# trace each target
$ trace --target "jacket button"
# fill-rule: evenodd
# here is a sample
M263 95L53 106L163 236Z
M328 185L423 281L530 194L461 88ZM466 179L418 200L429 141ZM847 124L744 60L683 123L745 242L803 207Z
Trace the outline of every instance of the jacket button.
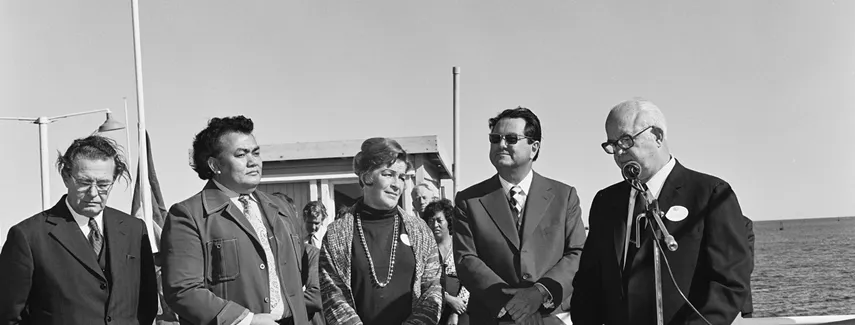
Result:
M526 280L530 279L531 277L532 276L528 273L524 273L522 276L523 279Z
M267 297L265 297L264 300L265 303L268 303L269 302L269 298Z
M113 319L109 316L107 316L106 319L107 322L111 322L112 320Z
M101 283L100 285L100 289L104 290L107 287L105 283Z
M264 270L265 269L265 265L263 264L261 264L260 267L260 269Z

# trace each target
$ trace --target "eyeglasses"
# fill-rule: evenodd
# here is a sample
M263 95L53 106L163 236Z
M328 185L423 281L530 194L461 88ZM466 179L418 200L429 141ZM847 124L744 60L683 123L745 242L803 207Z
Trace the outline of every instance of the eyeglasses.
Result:
M493 144L499 144L503 138L507 144L512 145L516 144L519 141L523 139L533 139L527 136L514 134L508 134L504 135L491 133L489 135L489 142Z
M617 151L617 147L623 150L628 150L634 146L634 140L640 135L649 129L650 129L654 126L651 125L632 136L626 135L626 134L613 141L608 141L601 144L602 147L607 154L613 154Z
M110 183L102 182L98 183L98 182L79 180L75 178L72 178L78 187L77 191L84 192L89 192L93 186L97 189L98 194L103 195L107 194L110 190L114 184L114 182L108 182Z

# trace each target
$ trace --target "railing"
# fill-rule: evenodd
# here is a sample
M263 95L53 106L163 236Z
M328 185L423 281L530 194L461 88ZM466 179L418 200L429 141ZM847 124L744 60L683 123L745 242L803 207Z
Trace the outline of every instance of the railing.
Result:
M771 325L794 324L833 324L837 325L850 324L855 324L855 315L830 315L828 316L808 316L786 317L751 318L737 318L732 325Z

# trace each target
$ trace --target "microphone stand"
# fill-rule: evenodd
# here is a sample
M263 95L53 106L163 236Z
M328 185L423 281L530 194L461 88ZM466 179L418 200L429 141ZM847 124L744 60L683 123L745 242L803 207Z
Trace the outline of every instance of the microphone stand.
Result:
M660 246L660 240L664 241L670 251L675 251L679 247L673 237L668 232L661 219L662 213L658 205L658 200L653 197L646 185L642 183L637 179L628 180L631 186L643 194L647 209L636 217L636 248L640 248L641 243L639 238L640 232L640 222L642 218L646 218L649 225L655 223L656 227L651 226L651 231L653 235L653 250L656 305L657 325L664 325L662 289Z

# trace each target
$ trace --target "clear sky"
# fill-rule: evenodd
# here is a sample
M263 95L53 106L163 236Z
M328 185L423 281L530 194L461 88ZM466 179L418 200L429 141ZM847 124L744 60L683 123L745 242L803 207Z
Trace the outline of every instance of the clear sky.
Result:
M543 151L534 168L544 175L577 187L585 217L595 192L620 180L619 170L598 145L605 139L604 120L611 106L638 95L658 104L668 119L672 153L687 167L718 176L732 183L746 215L758 220L855 215L855 168L851 129L855 116L855 1L427 1L257 1L141 0L141 23L147 123L165 200L170 205L197 192L204 184L187 165L192 138L211 117L243 114L255 120L257 140L262 144L438 134L448 153L452 153L451 66L461 66L461 186L469 186L495 173L488 160L487 119L501 110L522 105L530 108L544 121ZM122 97L129 97L132 153L137 158L135 97L130 1L76 0L58 1L0 0L0 116L53 116L109 107L123 120ZM1 121L0 202L5 209L0 220L0 237L10 226L40 210L38 127L21 122ZM102 114L64 119L49 126L51 161L77 137L89 135L103 120ZM128 212L132 187L114 187L110 205ZM66 191L53 168L51 194L54 202ZM122 144L127 140L124 132L112 135Z

